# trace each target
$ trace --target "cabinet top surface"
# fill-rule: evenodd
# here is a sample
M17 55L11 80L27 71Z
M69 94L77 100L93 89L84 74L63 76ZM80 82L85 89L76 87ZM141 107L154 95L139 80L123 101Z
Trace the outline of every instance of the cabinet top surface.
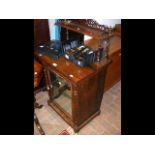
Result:
M96 73L96 71L104 67L109 63L108 59L105 59L103 60L99 63L94 63L90 66L84 67L80 67L76 65L62 57L57 60L55 60L45 55L39 56L37 52L35 52L35 55L45 64L54 72L55 72L61 76L61 75L65 77L71 81L75 83L76 83Z
M49 65L47 66L50 66L52 70L59 74L63 75L72 81L77 82L80 80L85 78L94 72L90 67L82 67L84 68L79 67L65 59L65 58L62 57L57 60L52 59L47 56L43 55L41 59Z
M108 54L110 55L120 50L121 50L121 38L120 37L115 35L116 36L111 37L109 41L110 44ZM96 39L90 39L85 41L85 45L86 45L94 49L95 50L99 49L98 48L98 43Z

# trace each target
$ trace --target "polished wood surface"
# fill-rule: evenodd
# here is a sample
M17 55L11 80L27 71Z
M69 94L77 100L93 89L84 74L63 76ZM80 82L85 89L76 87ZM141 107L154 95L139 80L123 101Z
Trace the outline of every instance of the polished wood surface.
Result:
M99 62L95 62L90 65L86 67L80 67L67 60L63 57L62 57L58 60L51 59L51 58L45 55L38 55L37 50L35 53L35 57L37 57L37 59L40 59L42 63L46 62L50 68L55 70L62 76L70 79L70 81L76 83L88 77L89 76L93 75L97 70L101 69L105 66L110 63L110 60L106 58Z
M106 75L104 91L107 91L109 89L119 81L121 80L121 24L117 24L119 25L116 25L115 30L116 34L115 32L115 37L111 38L110 43L109 52L109 56L112 61L112 62L109 66L107 70L107 74Z
M110 44L112 45L109 48L109 57L112 61L112 62L109 66L107 70L106 76L105 83L104 91L106 91L116 84L117 82L121 80L121 39L118 35L113 38L112 37Z
M110 39L110 43L108 55L110 56L114 54L116 52L120 51L121 49L121 38L117 36L115 36Z
M121 37L121 24L116 24L115 27L115 33L116 35Z
M66 59L62 57L58 60L56 60L52 59L47 56L43 55L45 56L41 56L42 61L45 62L47 63L45 64L49 64L47 65L51 67L50 68L56 71L62 76L70 79L71 81L76 83L77 82L85 78L93 73L93 69L92 69L89 67L85 67L83 68L79 67L71 62L67 61Z
M34 60L34 88L38 87L40 81L43 75L43 69L42 65L37 62L38 61Z
M109 47L108 55L110 56L112 54L120 50L121 48L121 38L115 35L114 36L110 38L109 43L110 44ZM92 38L91 39L85 40L84 44L87 46L91 47L92 49L97 50L98 48L98 43L96 39Z
M35 48L40 45L45 43L46 42L50 40L49 29L48 23L48 19L34 19L34 48Z
M107 72L106 77L104 90L106 91L116 84L117 82L121 80L121 50L120 50L116 52L110 56L110 57L112 61L112 62L109 66L107 70Z
M121 39L118 35L114 35L114 36L110 38L109 43L110 43L109 48L108 55L111 60L112 61L107 70L106 78L105 82L105 86L104 88L106 92L109 89L121 79ZM93 38L85 41L85 45L86 45L90 47L95 50L99 49L98 48L97 40Z

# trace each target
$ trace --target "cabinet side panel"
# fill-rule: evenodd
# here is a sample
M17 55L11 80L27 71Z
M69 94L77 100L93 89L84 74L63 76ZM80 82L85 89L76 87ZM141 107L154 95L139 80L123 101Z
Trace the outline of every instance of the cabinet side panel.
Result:
M97 84L98 82L97 96L97 105L96 105L99 110L101 105L101 104L104 92L105 78L105 76L107 72L107 67L103 68L98 74L98 78L97 82L98 80Z
M110 56L110 58L112 61L112 62L109 66L107 70L105 85L105 86L104 90L107 91L109 89L119 81L120 81L121 77L121 52L119 49L119 51Z
M98 75L94 75L94 76L88 78L80 83L79 88L79 118L78 123L80 124L84 122L85 121L98 110L97 102L98 102L97 98L98 86Z

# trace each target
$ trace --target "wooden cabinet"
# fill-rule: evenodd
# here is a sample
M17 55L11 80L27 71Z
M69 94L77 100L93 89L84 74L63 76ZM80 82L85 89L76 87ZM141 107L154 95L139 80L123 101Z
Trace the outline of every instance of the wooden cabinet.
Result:
M74 130L76 133L85 125L96 116L100 114L100 108L103 95L105 78L105 74L107 69L107 67L110 62L109 58L106 57L100 61L94 62L90 65L85 67L80 67L62 57L57 60L55 60L45 55L40 54L36 51L36 56L42 64L44 68L44 73L46 81L46 85L48 92L49 96L48 105L52 107ZM62 22L57 23L60 33L60 29L64 28L70 31L73 31L76 38L78 33L82 34L80 36L88 34L96 38L96 43L100 43L104 40L109 38L110 34L108 35L103 35L103 30L94 28L87 25L80 25L74 22L70 23ZM66 39L60 35L60 36L60 40ZM95 51L98 52L100 51Z
M35 54L36 58L42 63L44 69L44 73L46 81L46 87L48 91L49 96L48 105L52 107L74 130L76 133L85 125L96 116L100 114L100 110L101 102L103 97L104 89L104 85L106 80L106 76L107 68L111 61L107 56L99 61L94 62L90 65L86 67L81 67L77 66L71 62L62 57L57 60L55 60L45 55L39 54L36 50ZM58 25L71 31L76 31L74 32L80 33L84 35L90 35L95 38L83 43L95 50L99 50L99 43L105 39L111 37L115 39L112 34L104 36L102 30L95 29L92 27L82 25L78 25L73 23L69 24L63 23L58 23ZM119 63L119 57L113 53L114 46L111 46L110 52L115 65L116 64ZM116 40L111 39L111 43ZM114 74L110 72L110 76ZM59 30L60 33L60 27Z
M46 80L46 84L50 99L49 98L48 104L73 128L76 133L86 124L92 119L100 113L100 108L101 102L103 95L103 89L106 70L109 63L109 59L104 59L99 63L95 63L93 67L84 67L82 68L77 66L71 62L62 57L58 60L54 60L44 55L39 56L36 52L36 55L42 63L44 67L44 72Z

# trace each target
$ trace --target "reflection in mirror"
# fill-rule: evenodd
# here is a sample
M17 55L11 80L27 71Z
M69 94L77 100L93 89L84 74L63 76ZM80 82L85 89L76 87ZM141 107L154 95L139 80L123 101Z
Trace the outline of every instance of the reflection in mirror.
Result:
M53 102L60 106L61 108L71 116L72 114L72 109L71 105L72 101L71 96L71 87L70 83L68 83L65 79L61 77L56 75L57 74L51 73L52 89L53 89L52 94L53 92L53 99L52 97Z

